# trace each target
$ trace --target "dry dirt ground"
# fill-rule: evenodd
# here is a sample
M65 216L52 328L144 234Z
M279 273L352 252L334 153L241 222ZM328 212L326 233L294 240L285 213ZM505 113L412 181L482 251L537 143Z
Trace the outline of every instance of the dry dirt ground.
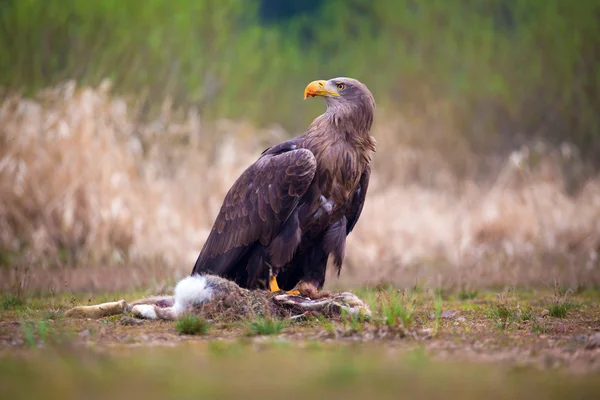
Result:
M137 320L125 314L95 320L66 318L63 314L70 306L123 299L131 301L145 296L146 292L83 294L61 294L43 297L17 297L5 294L0 305L0 386L15 399L54 395L59 398L144 396L148 398L201 395L207 398L260 397L272 394L269 384L287 397L302 398L308 395L360 398L367 396L386 398L400 392L421 398L431 397L558 398L599 398L600 392L600 290L565 291L555 287L541 290L468 291L450 294L420 288L404 291L381 287L355 291L372 306L375 316L370 322L348 317L335 322L308 316L289 323L262 319L239 321L205 321L198 335L183 334L185 322Z

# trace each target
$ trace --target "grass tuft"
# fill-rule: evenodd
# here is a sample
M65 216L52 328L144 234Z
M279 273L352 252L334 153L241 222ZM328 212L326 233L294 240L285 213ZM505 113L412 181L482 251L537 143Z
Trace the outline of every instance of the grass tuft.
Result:
M567 315L568 310L572 308L573 307L571 303L567 302L557 302L552 304L551 304L548 309L549 313L549 316L557 318L565 318Z
M4 310L17 310L23 307L26 303L24 299L20 296L6 296L8 297L3 297L0 303L0 307Z
M551 328L544 321L540 321L536 320L534 320L531 326L531 330L533 333L540 334L546 334L550 332L551 332Z
M441 324L442 302L442 300L440 296L435 295L434 300L434 312L435 310L434 316L435 320L433 333L434 337L439 331Z
M210 328L210 323L203 318L196 315L185 315L177 320L176 324L176 328L179 333L187 335L203 335L207 333Z
M565 318L569 310L576 308L576 305L569 300L569 297L572 293L571 289L562 291L558 280L555 280L554 285L554 298L553 302L549 305L548 309L548 313L551 317L560 318Z
M461 291L457 294L457 298L462 301L475 299L477 297L478 293L478 291L476 290L463 290L465 291Z
M67 343L72 340L71 332L56 324L45 318L37 321L33 320L21 320L19 323L25 344L32 348L36 347L53 346L61 345Z
M385 324L389 327L394 327L400 324L403 328L409 328L412 322L415 309L415 304L418 296L413 292L409 295L407 291L403 291L401 292L393 288L389 288L385 290L380 290L378 294L375 307Z
M276 335L280 333L288 325L285 321L278 319L267 317L268 318L263 317L252 320L248 324L248 336L272 335Z
M22 321L20 325L26 344L28 344L30 348L31 347L36 347L37 343L35 335L35 324L30 321Z
M530 307L522 308L518 301L510 298L510 290L507 294L501 293L497 293L497 301L486 313L488 317L493 320L496 327L501 330L505 330L512 325L518 325L523 322L530 321L535 321L534 311Z
M359 333L363 332L365 323L367 321L365 316L361 314L357 313L349 313L343 308L341 316L346 330L351 333Z

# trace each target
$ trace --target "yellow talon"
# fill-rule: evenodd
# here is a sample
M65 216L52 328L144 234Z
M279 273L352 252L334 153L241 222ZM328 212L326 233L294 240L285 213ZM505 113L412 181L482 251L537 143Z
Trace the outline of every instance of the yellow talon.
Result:
M279 287L275 276L272 276L269 284L270 286L270 292L272 293L277 292L281 290Z
M282 291L279 287L275 276L272 276L269 283L270 288L270 292L272 293ZM294 295L298 296L301 294L299 290L292 290L284 292L289 295Z

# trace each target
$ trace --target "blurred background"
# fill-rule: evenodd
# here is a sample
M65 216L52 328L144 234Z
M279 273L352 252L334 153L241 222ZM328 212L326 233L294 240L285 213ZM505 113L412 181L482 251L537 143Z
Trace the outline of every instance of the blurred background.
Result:
M349 238L347 257L340 279L331 276L326 285L348 287L389 282L401 286L471 287L502 285L550 285L556 280L573 287L600 283L600 179L600 0L531 0L93 0L0 0L0 277L2 288L34 291L112 289L163 283L189 274L230 185L264 148L301 133L326 107L320 99L302 100L304 87L311 80L347 76L361 80L372 90L378 105L373 132L378 142L369 192L361 220Z

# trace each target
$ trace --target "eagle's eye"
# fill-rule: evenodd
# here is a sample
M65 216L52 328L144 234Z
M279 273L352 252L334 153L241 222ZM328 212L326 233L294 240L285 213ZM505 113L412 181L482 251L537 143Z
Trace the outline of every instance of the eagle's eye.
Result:
M340 89L340 91L345 89L346 85L343 83L337 83L337 85L336 86L339 91Z

